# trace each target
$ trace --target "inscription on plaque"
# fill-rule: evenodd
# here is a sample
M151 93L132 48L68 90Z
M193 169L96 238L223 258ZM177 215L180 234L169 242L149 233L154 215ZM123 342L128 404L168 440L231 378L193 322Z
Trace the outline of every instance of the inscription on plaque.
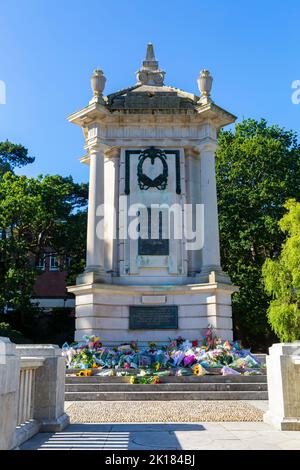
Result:
M138 329L178 329L178 306L130 306L129 309L129 328L133 330Z
M152 239L151 237L152 219L152 215L151 208L147 208L147 215L148 213L147 222L148 223L147 230L147 239L139 238L138 241L138 255L169 255L169 239L163 237L163 215L161 211L158 214L158 239Z

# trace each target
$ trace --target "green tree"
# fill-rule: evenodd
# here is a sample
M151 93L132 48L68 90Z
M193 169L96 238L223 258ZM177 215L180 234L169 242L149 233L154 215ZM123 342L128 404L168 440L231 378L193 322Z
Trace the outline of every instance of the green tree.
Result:
M222 131L219 135L219 148L217 153L216 164L222 264L225 271L229 273L234 284L240 286L240 292L233 297L233 315L236 333L245 343L255 347L272 342L266 314L270 299L265 291L261 272L265 259L278 254L285 235L279 230L278 222L283 215L285 201L290 198L300 199L300 149L295 132L283 129L277 126L268 126L265 120L256 121L249 118L236 125L234 130Z
M28 155L28 150L23 146L12 143L8 141L0 142L0 178L6 171L13 171L17 167L21 167L34 162L35 158Z
M287 234L286 240L283 244L281 254L273 260L269 258L265 261L263 268L263 275L266 291L272 298L268 311L268 316L269 322L272 328L281 341L294 341L300 339L300 203L294 200L290 200L284 205L288 211L279 222L279 226L282 231Z
M22 311L28 309L34 283L38 273L34 263L44 254L46 249L51 247L51 251L60 256L69 255L73 261L70 266L61 266L61 269L67 269L71 276L83 269L85 253L85 233L87 197L87 185L74 183L71 177L52 176L38 177L37 179L18 176L7 171L0 180L0 225L2 233L0 240L0 311L8 304L14 309Z

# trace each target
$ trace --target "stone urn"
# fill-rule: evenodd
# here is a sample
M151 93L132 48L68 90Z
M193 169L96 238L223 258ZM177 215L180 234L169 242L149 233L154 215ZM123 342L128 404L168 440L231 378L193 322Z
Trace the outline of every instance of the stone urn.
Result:
M91 87L95 98L96 97L101 97L104 89L105 88L106 78L104 75L102 70L96 69L93 74L91 78Z
M197 81L199 90L200 91L202 96L207 97L209 97L211 92L212 86L213 78L208 70L204 69L200 73L199 77Z

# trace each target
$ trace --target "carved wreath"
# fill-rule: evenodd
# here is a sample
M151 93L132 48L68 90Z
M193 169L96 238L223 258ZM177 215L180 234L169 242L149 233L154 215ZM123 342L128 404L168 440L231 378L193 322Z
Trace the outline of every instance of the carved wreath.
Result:
M138 183L141 190L147 190L150 188L156 188L159 190L165 190L167 186L168 178L168 166L166 161L167 157L163 151L153 147L149 147L151 148L146 149L140 154L139 159L137 170ZM144 163L148 158L151 160L151 164L154 165L155 159L158 158L161 162L163 166L163 172L153 179L146 175L143 171L143 167Z

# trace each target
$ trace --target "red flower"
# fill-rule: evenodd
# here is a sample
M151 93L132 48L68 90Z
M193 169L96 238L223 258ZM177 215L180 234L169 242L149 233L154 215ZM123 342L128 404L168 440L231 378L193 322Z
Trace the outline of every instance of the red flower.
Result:
M192 342L192 347L197 347L198 346L198 342L199 341L195 340L193 341Z

